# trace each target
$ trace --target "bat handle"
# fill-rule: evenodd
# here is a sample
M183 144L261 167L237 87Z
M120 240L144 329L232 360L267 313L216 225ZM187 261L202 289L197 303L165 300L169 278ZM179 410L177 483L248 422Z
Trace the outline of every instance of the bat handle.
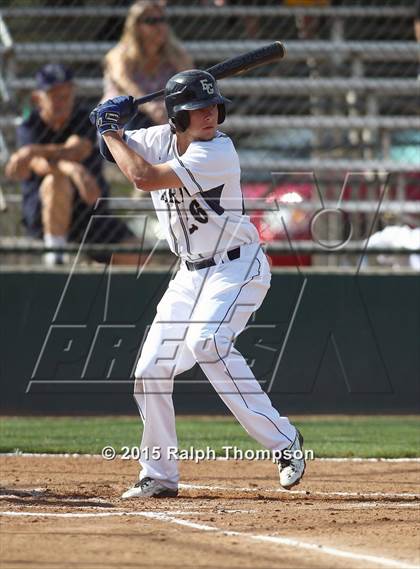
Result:
M134 104L138 106L142 105L164 95L164 89L157 91L144 96L136 99L134 100Z

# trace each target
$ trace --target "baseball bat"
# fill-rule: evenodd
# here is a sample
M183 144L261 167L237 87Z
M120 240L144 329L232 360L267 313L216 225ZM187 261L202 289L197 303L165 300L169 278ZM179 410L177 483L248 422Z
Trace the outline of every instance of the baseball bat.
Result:
M277 41L262 47L228 59L205 70L210 73L216 80L239 74L259 66L270 63L284 58L285 54L285 49L281 41ZM141 105L153 100L164 95L164 89L163 89L139 98L134 101L136 105Z

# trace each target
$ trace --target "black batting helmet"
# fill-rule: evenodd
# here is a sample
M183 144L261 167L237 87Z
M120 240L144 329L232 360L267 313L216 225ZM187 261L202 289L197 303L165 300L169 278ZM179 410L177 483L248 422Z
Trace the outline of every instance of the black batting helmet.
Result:
M181 72L170 78L165 87L165 103L170 125L173 130L185 131L189 125L189 110L194 110L217 104L218 108L218 124L222 123L226 118L225 103L230 101L221 95L219 88L215 79L211 74L205 71L193 69Z

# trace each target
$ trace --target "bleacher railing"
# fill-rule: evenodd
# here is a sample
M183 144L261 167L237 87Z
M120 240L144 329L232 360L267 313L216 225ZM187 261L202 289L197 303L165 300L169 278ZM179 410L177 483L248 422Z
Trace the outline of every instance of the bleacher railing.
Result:
M278 65L272 65L245 76L221 81L222 91L234 101L223 128L234 140L239 152L245 185L250 188L272 183L272 172L316 172L320 179L343 178L347 172L362 172L371 180L387 172L400 173L396 201L388 201L384 212L396 223L403 223L407 215L416 220L419 214L415 206L420 195L408 194L406 186L414 183L406 176L420 172L420 120L418 112L420 45L414 38L414 7L412 2L387 3L383 5L291 7L274 5L243 4L220 7L197 2L182 6L167 6L169 22L200 68L276 39L284 40L288 57ZM27 107L29 92L35 87L34 74L39 65L53 61L64 62L74 67L79 96L84 103L94 105L102 95L102 59L118 39L127 10L127 3L100 5L86 0L84 5L49 6L35 0L29 6L17 7L5 0L0 16L0 91L1 105L0 128L0 158L4 162L15 145L14 134L22 108ZM7 212L0 214L0 251L19 251L18 245L13 250L13 238L23 235L19 223L19 189L2 178L0 182L5 189ZM346 203L350 215L358 216L361 227L373 212L372 192ZM315 206L309 199L300 209L309 211ZM285 243L278 242L271 245L281 249ZM126 183L125 194L130 195L131 189ZM360 231L354 238L362 244ZM302 18L311 24L305 28ZM329 237L335 237L333 227Z

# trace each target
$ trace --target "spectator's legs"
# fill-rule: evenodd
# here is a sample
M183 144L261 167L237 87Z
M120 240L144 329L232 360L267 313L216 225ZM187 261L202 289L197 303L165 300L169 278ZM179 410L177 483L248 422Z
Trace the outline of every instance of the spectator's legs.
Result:
M44 177L39 190L42 207L42 221L45 245L50 246L62 246L66 243L71 221L72 209L74 190L68 177L57 171ZM45 257L45 261L47 265L61 264L63 261L63 253L47 253Z

